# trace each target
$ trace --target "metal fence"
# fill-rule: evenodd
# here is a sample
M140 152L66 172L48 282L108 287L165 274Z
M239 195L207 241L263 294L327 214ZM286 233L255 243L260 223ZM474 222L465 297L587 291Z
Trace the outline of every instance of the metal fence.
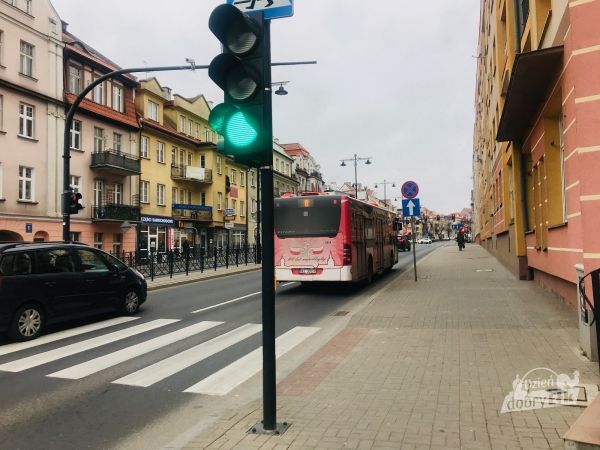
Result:
M260 263L260 249L255 246L245 246L233 248L217 248L213 249L193 248L186 252L178 251L170 251L165 253L149 252L125 252L113 254L129 266L134 268L153 281L156 276L173 276L173 274L184 273L189 276L189 272L199 271L203 272L209 270L215 271L221 267L239 266Z

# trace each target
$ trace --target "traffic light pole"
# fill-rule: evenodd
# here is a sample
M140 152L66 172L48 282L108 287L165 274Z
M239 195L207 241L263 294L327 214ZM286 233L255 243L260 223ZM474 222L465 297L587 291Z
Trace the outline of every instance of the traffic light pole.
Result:
M110 72L96 79L84 89L76 98L67 111L65 119L63 151L63 191L61 197L61 206L63 221L62 225L63 229L63 241L70 241L70 216L68 207L67 196L71 192L70 179L70 132L75 114L80 104L89 93L98 85L106 80L122 74L142 72L167 71L192 70L199 69L208 69L209 66L198 66L192 61L188 65L182 66L173 66L151 67L122 69Z

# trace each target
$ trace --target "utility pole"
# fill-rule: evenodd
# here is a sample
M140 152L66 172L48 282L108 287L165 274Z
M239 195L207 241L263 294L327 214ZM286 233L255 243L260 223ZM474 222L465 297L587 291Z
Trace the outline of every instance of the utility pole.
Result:
M341 162L341 166L344 167L346 166L346 162L353 162L354 164L354 172L355 178L354 176L355 183L354 181L355 191L355 198L358 199L358 192L357 171L357 167L358 161L366 161L365 164L370 166L372 157L360 157L356 155L358 154L354 154L352 158L349 158L340 160Z

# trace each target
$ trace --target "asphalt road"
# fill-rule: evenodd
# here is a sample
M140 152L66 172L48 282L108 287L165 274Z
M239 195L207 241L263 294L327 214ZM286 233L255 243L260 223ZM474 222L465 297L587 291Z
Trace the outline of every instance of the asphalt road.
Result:
M182 446L195 433L230 409L262 396L262 386L252 354L260 356L261 334L260 272L250 272L151 292L137 319L111 324L122 319L115 316L55 329L31 345L0 343L0 449L162 448ZM380 278L368 287L303 287L295 282L278 287L276 302L276 321L277 349L288 350L278 361L278 378L282 378L339 331L344 324L344 312L359 308L371 295L405 270L412 268L412 253L399 253L399 262L391 273ZM418 259L447 242L416 246ZM104 327L78 334L82 327Z

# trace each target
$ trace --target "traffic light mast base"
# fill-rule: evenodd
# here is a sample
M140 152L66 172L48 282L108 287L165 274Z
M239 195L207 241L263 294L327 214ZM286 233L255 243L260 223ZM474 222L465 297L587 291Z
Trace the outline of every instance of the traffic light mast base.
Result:
M262 420L248 430L248 434L255 434L276 435L280 435L284 433L288 430L291 425L287 422L277 423L275 429L265 429Z

